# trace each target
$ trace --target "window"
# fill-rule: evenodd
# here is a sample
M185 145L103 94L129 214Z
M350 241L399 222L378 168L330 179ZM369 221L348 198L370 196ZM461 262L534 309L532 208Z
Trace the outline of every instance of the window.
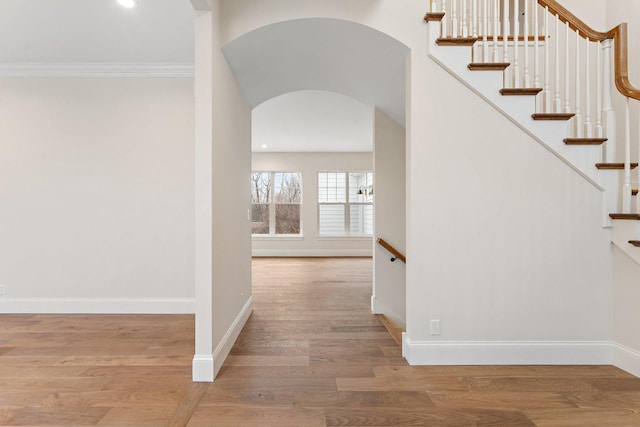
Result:
M301 235L301 204L302 200L301 181L301 174L289 172L251 172L251 189L252 207L251 218L253 235Z
M318 172L318 202L319 236L369 236L373 234L373 172Z

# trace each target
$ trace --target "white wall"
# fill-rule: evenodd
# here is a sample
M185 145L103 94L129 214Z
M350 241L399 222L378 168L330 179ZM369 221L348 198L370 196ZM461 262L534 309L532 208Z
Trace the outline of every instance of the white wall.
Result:
M468 90L434 63L425 63L426 73L437 83L429 86L429 96L439 102L430 103L424 113L430 129L426 143L413 152L411 172L413 204L410 214L414 241L408 254L415 269L408 277L408 356L411 363L602 363L607 360L607 343L611 338L611 256L608 230L602 228L602 193ZM441 320L442 335L431 336L428 326L432 320Z
M6 285L6 296L0 298L0 312L193 312L194 282L193 79L186 78L4 78L0 80L0 256L0 283Z
M249 0L225 2L225 39L231 40L255 28L289 19L308 17L330 17L363 23L397 38L411 49L407 106L407 169L407 331L404 349L411 363L609 363L612 334L612 303L611 258L608 231L602 228L602 193L500 115L427 57L427 29L422 19L427 5L422 0L362 2L295 0L280 0L275 8L271 2ZM428 323L434 318L442 321L442 335L430 336Z
M318 232L318 214L317 201L318 189L317 175L318 171L360 171L373 170L373 162L372 153L253 153L252 167L254 171L272 171L301 172L303 193L302 218L303 237L253 237L253 256L372 256L372 237L319 237ZM247 190L249 180L247 175Z
M640 301L640 284L638 279L640 275L640 266L626 254L614 245L612 245L613 251L614 282L613 305L613 340L616 344L614 350L614 361L616 365L640 377L640 333L638 333L638 325L640 325L640 311L637 306Z
M406 170L405 129L377 108L375 112L374 151L374 183L376 201L375 208L375 238L383 238L402 253L406 254L406 211L405 178ZM400 261L390 262L390 253L379 245L375 245L374 258L374 295L372 301L373 312L383 314L401 327L406 326L406 265Z
M209 10L199 11L196 23L196 92L197 170L199 182L197 187L198 213L198 227L196 231L205 240L199 241L196 290L198 301L196 308L196 352L193 363L193 380L198 381L211 381L219 371L231 348L252 310L251 285L251 243L249 214L250 202L247 183L251 170L251 111L240 90L221 50L220 30L221 26L220 0L211 0ZM208 211L206 203L211 203Z

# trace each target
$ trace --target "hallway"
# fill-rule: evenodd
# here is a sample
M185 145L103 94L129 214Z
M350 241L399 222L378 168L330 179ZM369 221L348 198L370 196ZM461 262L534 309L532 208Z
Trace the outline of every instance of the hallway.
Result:
M407 366L397 345L370 310L371 260L366 258L314 259L254 259L254 311L214 384L191 382L190 370L194 335L193 316L77 315L0 315L0 425L25 426L278 426L401 426L420 425L443 426L505 425L516 426L640 426L640 380L612 366Z

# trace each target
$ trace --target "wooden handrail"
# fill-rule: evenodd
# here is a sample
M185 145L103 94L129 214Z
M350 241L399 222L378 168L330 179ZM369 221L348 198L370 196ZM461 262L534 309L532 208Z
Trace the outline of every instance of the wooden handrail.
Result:
M628 37L627 24L623 23L619 25L607 32L601 32L594 30L564 7L554 0L537 0L539 5L543 7L548 7L549 12L558 16L563 23L568 23L571 29L580 32L580 36L584 38L588 37L592 41L614 40L615 47L614 52L614 71L616 87L621 94L627 97L640 100L640 89L636 88L630 83L628 69Z
M391 258L392 262L396 260L397 259L406 264L406 257L391 245L383 239L378 237L377 242L379 244L392 254L395 257Z

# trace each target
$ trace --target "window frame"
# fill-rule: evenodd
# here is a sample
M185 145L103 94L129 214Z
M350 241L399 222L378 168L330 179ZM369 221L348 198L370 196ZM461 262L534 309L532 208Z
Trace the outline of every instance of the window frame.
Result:
M252 238L256 239L285 238L299 238L303 237L303 176L302 172L292 171L268 170L252 170L251 175L258 174L269 174L269 178L268 201L257 203L251 202L251 212L252 214L254 205L268 205L269 225L269 233L256 234L251 232ZM275 180L276 174L297 174L299 179L300 195L300 199L299 203L278 203L275 196ZM288 233L276 233L277 228L276 223L276 205L290 205L297 204L299 207L299 228L300 232L296 234Z
M374 202L373 191L371 194L371 201L366 202L352 202L350 199L350 184L351 174L371 174L371 188L373 189L374 174L372 170L353 170L349 171L341 170L319 170L316 175L317 183L317 192L316 196L317 206L317 232L318 238L369 238L373 237L374 232L372 223L372 230L371 234L360 233L356 234L351 233L351 206L371 206L373 216ZM345 179L344 194L344 202L320 202L320 174L344 174ZM344 215L343 234L321 234L321 206L334 206L336 205L342 205Z

